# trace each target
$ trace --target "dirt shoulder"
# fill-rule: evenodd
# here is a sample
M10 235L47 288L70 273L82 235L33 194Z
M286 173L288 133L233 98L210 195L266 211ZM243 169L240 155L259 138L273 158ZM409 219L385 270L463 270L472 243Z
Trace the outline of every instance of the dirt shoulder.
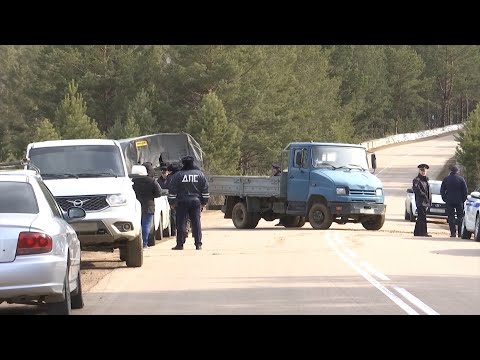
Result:
M81 275L82 279L82 291L87 292L93 287L103 278L108 274L117 268L127 267L125 261L121 261L119 257L119 252L117 248L114 252L102 252L82 251ZM202 224L207 226L213 222L214 215L218 215L221 210L204 210L202 213ZM161 241L172 241L172 245L174 242L174 237L170 237Z

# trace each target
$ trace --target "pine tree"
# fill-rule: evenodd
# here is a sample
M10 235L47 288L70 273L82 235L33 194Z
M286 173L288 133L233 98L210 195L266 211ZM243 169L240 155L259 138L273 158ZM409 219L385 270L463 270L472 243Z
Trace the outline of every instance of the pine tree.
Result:
M232 175L238 173L237 168L239 163L241 132L235 124L229 124L226 115L225 110L221 101L213 91L203 97L196 117L191 117L187 124L187 130L200 144L204 153L204 163L206 172L212 174L221 174Z
M98 128L95 120L86 115L87 106L82 96L78 91L78 85L75 85L75 81L73 79L68 86L68 92L60 105L55 112L56 123L60 130L60 134L63 139L89 139L102 138L104 137Z
M35 131L33 140L36 142L42 141L53 140L57 140L61 139L60 136L50 121L46 118L43 118L39 123Z
M119 118L115 121L114 125L109 129L107 134L108 138L113 139L123 139L140 136L140 129L138 125L132 117L129 117L125 123Z
M480 185L480 159L477 157L480 152L480 103L473 112L469 116L462 131L460 131L456 139L459 143L456 150L457 160L464 166L464 176L468 187L471 191Z
M134 126L135 123L138 127L140 134L145 135L156 133L156 120L152 113L152 104L151 99L149 95L145 89L141 89L137 94L133 101L129 104L127 112L127 124L130 124L130 126Z

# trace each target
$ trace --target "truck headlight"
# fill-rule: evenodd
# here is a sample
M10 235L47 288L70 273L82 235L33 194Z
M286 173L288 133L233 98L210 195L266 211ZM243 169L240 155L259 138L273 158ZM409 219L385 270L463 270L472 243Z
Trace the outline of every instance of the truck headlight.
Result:
M377 191L375 192L376 196L382 196L383 194L383 189L379 188L375 190Z
M336 194L339 195L347 195L348 193L348 189L345 187L337 187L336 190Z
M125 196L122 194L110 194L112 195L107 195L106 202L111 206L116 206L125 205L127 204L127 200Z

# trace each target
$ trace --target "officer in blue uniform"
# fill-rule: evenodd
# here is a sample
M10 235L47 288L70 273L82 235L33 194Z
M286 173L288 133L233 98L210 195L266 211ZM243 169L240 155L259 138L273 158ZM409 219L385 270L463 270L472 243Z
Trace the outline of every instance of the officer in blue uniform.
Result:
M196 249L201 251L202 245L202 234L200 216L201 218L201 211L208 202L209 198L208 182L203 172L194 165L194 158L189 155L183 157L181 161L183 165L182 169L173 175L169 188L169 193L168 198L171 205L176 208L177 220L177 227L176 246L171 250L183 250L186 235L186 231L185 227L187 218L191 221L192 232L195 242Z

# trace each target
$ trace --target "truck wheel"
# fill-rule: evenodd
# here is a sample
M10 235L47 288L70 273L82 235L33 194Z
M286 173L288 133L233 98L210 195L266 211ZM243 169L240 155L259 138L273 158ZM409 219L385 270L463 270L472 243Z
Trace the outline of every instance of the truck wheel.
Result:
M311 225L314 229L318 229L322 230L327 229L331 226L332 222L332 216L326 205L320 203L316 203L312 205L308 214L308 218Z
M361 222L364 228L368 230L378 230L382 228L384 224L385 220L385 215L375 215L377 216L373 216L366 219Z
M298 216L294 216L288 215L284 217L283 221L284 227L289 228L293 227L297 227L298 224L300 220L300 217Z
M127 252L126 263L127 267L141 267L143 264L143 243L141 230L139 234L134 240L128 241L127 246Z
M256 228L257 225L261 218L260 214L255 213L250 216L250 222L248 226L249 229L253 229Z
M471 232L466 229L465 221L465 217L463 217L461 229L461 238L464 239L470 239L472 234Z
M306 217L300 217L298 224L297 223L296 227L300 228L304 226L306 222Z
M248 213L247 210L246 204L243 202L237 202L234 206L232 210L232 220L234 224L235 227L241 229L245 229L250 228L251 224L251 214Z

